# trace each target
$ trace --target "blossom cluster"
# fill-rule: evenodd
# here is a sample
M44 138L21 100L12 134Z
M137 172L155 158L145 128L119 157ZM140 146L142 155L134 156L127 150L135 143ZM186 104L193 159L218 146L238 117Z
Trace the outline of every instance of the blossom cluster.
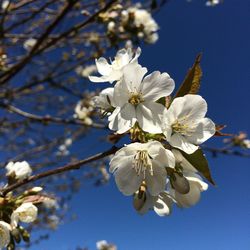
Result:
M34 222L37 218L38 214L38 209L37 205L41 204L45 207L49 206L53 206L53 202L55 205L55 200L46 195L40 192L44 189L41 187L33 187L23 191L21 194L17 195L12 192L7 193L4 197L0 197L0 249L6 248L9 249L15 249L15 245L21 242L21 239L26 242L29 242L30 237L29 233L22 225L22 223L30 223ZM6 187L18 181L22 181L29 177L32 173L32 169L27 161L20 162L10 162L5 166L6 171L6 175L8 179L8 184L4 185Z
M157 31L159 30L159 26L155 20L152 16L150 11L144 8L141 3L139 3L132 5L125 6L118 3L118 4L114 5L112 9L107 12L100 14L99 17L106 27L107 29L107 34L111 41L111 43L115 43L118 39L127 40L129 39L134 40L142 40L149 44L153 44L159 39Z
M160 216L169 215L173 202L182 207L190 207L198 202L201 192L206 190L209 186L203 180L196 167L187 159L186 155L193 157L200 150L199 145L214 135L216 130L215 125L210 119L205 117L207 110L207 103L200 95L190 94L170 99L176 85L168 73L156 71L147 75L148 70L137 62L142 51L139 47L133 54L132 49L120 49L111 63L102 57L96 60L97 69L101 76L90 76L89 79L93 82L109 82L114 86L102 90L98 96L94 97L95 106L101 109L102 113L108 116L109 128L117 134L130 134L132 142L117 151L110 161L110 172L114 174L116 183L120 191L125 195L134 195L134 208L142 214L152 208Z

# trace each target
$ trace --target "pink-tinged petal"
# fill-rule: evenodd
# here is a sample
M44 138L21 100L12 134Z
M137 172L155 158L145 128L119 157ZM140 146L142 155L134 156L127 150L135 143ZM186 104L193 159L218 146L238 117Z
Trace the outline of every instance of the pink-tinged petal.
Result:
M128 103L121 108L116 108L115 110L109 118L110 124L109 122L109 127L112 131L113 130L117 131L118 134L121 134L126 132L131 128L133 127L136 121L135 109L134 106ZM114 112L114 116L113 114Z
M191 126L194 123L198 120L204 118L205 115L207 111L207 105L206 101L201 97L202 96L189 94L182 97L175 98L172 103L169 109L169 112L175 117L181 119L181 118L185 119L185 124L190 123Z
M166 181L167 173L163 165L161 164L160 164L155 161L153 161L153 175L150 174L149 170L146 171L146 179L145 179L147 187L149 192L152 196L156 196L165 190L166 185Z
M165 108L163 105L156 103L151 102L149 103L145 102L140 104L139 104L136 109L136 116L140 127L145 131L151 133L162 133L161 124L161 117Z
M215 125L212 120L211 120L208 118L204 118L200 120L199 123L196 124L197 127L196 127L194 132L192 132L192 136L189 139L189 141L195 144L200 144L204 142L215 134L216 130Z
M169 142L171 146L175 147L180 149L188 154L191 154L195 152L198 148L199 147L191 143L183 136L179 134L176 133L172 135Z
M106 76L110 74L112 70L112 68L110 64L109 64L105 58L101 57L101 58L95 60L97 69L100 74Z
M158 71L156 71L151 74L145 77L142 83L141 87L141 91L145 100L153 102L156 101L162 97L165 97L170 95L174 89L175 85L174 80L170 78L170 76L166 73L162 73L162 74Z
M126 89L130 92L138 92L139 89L143 78L146 73L147 73L147 69L136 63L130 63L123 68L123 77L124 85L126 85Z

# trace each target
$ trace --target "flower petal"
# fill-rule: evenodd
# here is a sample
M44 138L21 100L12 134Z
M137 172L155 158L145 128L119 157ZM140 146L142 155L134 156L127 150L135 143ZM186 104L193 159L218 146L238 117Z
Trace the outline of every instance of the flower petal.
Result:
M156 201L155 200L154 207L154 211L160 216L166 216L170 214L171 212L172 199L169 196L166 192L162 192L164 193L161 193Z
M182 97L175 98L172 103L169 109L169 112L173 114L176 118L186 118L184 119L192 124L196 121L200 119L204 118L205 115L207 111L207 105L206 101L201 97L202 96L189 94Z
M120 162L120 166L117 169L114 174L116 183L120 191L125 195L131 195L136 192L139 188L143 180L143 175L137 175L135 171L132 167L132 162L134 158L133 156L128 156L130 157L125 158Z
M128 103L129 97L129 90L127 88L127 84L126 84L123 79L122 81L116 83L114 87L114 93L113 98L114 106L122 107L124 104Z
M176 133L172 135L169 142L171 146L175 147L180 149L188 154L191 154L195 152L198 148L199 147L191 143L183 136L179 134Z
M112 67L111 66L104 57L102 57L100 58L95 60L97 69L100 74L106 76L110 74L112 70Z
M115 110L109 118L110 123L109 124L109 128L116 131L120 134L124 133L134 126L134 125L136 121L136 117L135 110L134 106L128 103L121 108L116 108Z
M179 150L175 149L172 149L172 151L174 155L176 162L176 163L180 164L183 168L185 170L194 172L198 172L198 170L190 163L186 159Z
M177 192L175 192L175 199L176 199L179 206L187 208L196 204L200 199L200 191L198 186L194 183L190 182L190 190L188 194L181 194Z
M170 95L174 89L175 84L173 79L171 79L169 75L166 73L162 73L162 74L158 71L156 71L151 74L145 77L142 83L141 90L142 93L145 100L153 102L156 101L162 97L165 97Z
M133 59L132 58L131 63L135 63L133 62L137 63L138 59L141 54L141 49L142 48L138 47L135 53L135 55Z
M171 151L166 149L162 147L161 149L160 147L158 154L154 159L156 161L157 161L163 165L161 166L173 168L175 167L175 159L174 155Z
M207 118L202 118L204 119L201 119L197 125L197 126L195 130L192 134L192 135L189 139L189 141L195 144L200 144L202 143L214 135L216 131L215 125L211 119Z
M151 175L149 171L146 171L146 179L145 177L147 187L149 192L152 196L156 196L158 195L165 190L166 185L166 181L167 173L163 165L155 161L153 161L153 175Z
M151 133L162 133L161 124L161 117L165 108L162 104L151 102L144 102L140 104L139 104L136 109L136 116L140 127L145 131Z
M126 89L130 92L138 92L138 91L140 88L141 83L144 76L147 72L147 69L136 63L131 63L125 66L124 65L123 71L124 79L123 79L125 86L126 84Z

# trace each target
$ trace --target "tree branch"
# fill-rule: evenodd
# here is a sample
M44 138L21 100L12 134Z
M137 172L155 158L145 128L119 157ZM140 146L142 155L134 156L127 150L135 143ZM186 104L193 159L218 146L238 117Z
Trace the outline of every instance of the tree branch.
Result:
M4 188L0 191L0 196L4 196L8 193L18 188L27 184L44 178L50 176L62 173L68 171L73 170L80 169L81 166L92 162L98 160L115 153L115 152L119 150L120 149L114 146L113 147L106 151L101 153L99 153L84 159L76 162L70 163L61 167L56 168L56 169L49 170L39 174L31 176L23 180L17 182L11 185Z

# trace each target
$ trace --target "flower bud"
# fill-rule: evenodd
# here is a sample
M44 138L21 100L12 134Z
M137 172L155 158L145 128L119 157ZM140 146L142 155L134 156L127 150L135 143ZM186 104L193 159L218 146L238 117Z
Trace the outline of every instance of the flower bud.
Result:
M133 205L136 211L140 211L144 205L146 201L146 190L144 186L141 186L139 190L134 194Z
M174 189L178 192L182 194L186 194L189 193L190 189L189 181L183 176L182 176L177 173L173 173L171 180L171 183Z

